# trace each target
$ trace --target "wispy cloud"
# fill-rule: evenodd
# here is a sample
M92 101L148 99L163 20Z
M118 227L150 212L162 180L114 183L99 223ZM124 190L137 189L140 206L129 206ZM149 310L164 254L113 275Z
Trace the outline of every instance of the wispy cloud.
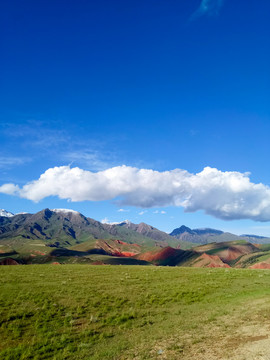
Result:
M220 11L221 8L224 2L224 0L202 0L199 7L192 15L190 19L190 20L194 20L202 16L206 16L204 15L211 16L215 16L219 15Z
M23 123L17 123L9 122L1 124L1 132L10 138L19 139L21 143L31 147L35 147L47 149L70 142L71 138L67 132L63 129L55 128L49 128L46 122L42 121L34 120L29 120Z
M119 208L121 209L116 210L119 212L129 212L130 210Z
M0 168L10 168L10 167L22 165L26 163L31 161L31 159L27 157L16 157L4 156L0 156Z
M8 143L14 144L14 151L30 154L32 160L37 160L46 157L46 160L52 160L67 164L71 164L82 167L88 170L95 171L100 171L113 166L119 163L116 152L112 151L113 146L110 146L110 152L105 149L107 143L93 139L87 139L87 141L79 135L72 133L71 128L67 129L60 123L53 121L28 120L20 123L10 122L0 123L0 135L8 139Z
M69 163L82 166L87 169L95 171L100 171L105 169L112 165L113 161L110 157L110 155L106 156L107 155L96 150L85 149L81 149L83 150L72 151L65 153L62 154L62 158ZM108 160L110 159L111 161Z

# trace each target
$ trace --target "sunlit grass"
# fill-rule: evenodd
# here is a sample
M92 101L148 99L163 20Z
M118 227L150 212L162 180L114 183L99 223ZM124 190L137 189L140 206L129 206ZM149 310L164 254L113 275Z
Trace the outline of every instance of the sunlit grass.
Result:
M185 358L193 347L197 347L206 342L205 337L215 329L216 333L231 336L228 327L228 318L232 317L230 328L240 326L234 319L241 318L244 322L243 310L248 302L263 298L269 300L270 290L270 272L249 270L176 268L147 266L103 266L69 265L60 266L46 265L33 265L29 266L4 266L0 268L0 339L0 359L150 359L161 358L166 354L171 359ZM269 321L270 316L266 311L258 310L255 317L259 321Z

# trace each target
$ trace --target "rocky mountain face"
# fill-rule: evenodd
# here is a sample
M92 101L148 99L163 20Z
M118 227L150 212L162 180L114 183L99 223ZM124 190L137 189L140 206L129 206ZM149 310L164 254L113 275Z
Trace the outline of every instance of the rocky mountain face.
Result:
M152 226L145 223L136 224L129 222L125 222L120 225L128 229L130 229L142 235L153 239L157 241L163 241L168 242L172 241L172 237L166 233L157 229Z
M182 234L186 234L195 235L195 232L189 228L184 225L182 225L182 226L173 230L170 234L171 236L178 237L182 235Z
M45 209L35 214L19 214L9 218L5 217L0 218L0 240L6 238L12 238L37 239L44 240L49 245L69 245L77 242L77 240L89 235L89 231L85 230L89 227L91 227L91 234L99 233L98 230L98 224L95 224L95 220L88 219L78 212L56 211Z

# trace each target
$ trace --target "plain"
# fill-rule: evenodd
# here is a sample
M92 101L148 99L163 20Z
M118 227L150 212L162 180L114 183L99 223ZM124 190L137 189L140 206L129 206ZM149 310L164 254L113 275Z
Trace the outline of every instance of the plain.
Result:
M269 350L270 288L270 272L266 270L167 267L145 266L114 266L76 265L58 265L1 266L0 288L0 359L117 359L265 359Z

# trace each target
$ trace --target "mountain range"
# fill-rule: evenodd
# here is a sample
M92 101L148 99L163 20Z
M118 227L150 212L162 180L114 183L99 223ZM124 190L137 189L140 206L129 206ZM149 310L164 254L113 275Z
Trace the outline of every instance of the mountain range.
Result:
M256 235L249 235L245 234L240 236L227 232L222 232L224 231L209 228L195 229L191 229L183 225L182 226L173 230L170 234L172 236L179 240L184 241L191 242L197 244L205 244L215 242L221 242L241 240L245 240L257 244L255 243L265 244L270 243L270 238L260 236Z
M77 211L65 209L45 209L35 214L24 213L14 214L2 209L0 213L0 263L4 264L13 262L18 263L63 263L70 262L124 264L152 264L161 265L210 266L219 267L236 266L237 261L244 256L249 256L245 264L253 264L253 260L260 259L261 250L265 258L270 243L270 239L254 235L246 235L240 236L213 229L191 229L183 225L168 234L144 223L134 224L127 220L113 224L104 224L91 218L86 217ZM249 254L256 254L254 259ZM226 250L229 255L223 255Z
M29 240L39 240L44 242L46 246L57 247L70 246L84 242L87 240L102 239L116 239L123 240L129 243L137 243L145 247L159 246L163 247L168 245L175 246L183 245L189 248L192 244L185 244L185 241L177 239L149 225L142 223L137 225L127 221L115 224L104 224L91 218L86 217L77 211L62 209L45 209L35 214L30 214L24 213L11 216L0 216L0 241L8 241L18 245L26 242Z

